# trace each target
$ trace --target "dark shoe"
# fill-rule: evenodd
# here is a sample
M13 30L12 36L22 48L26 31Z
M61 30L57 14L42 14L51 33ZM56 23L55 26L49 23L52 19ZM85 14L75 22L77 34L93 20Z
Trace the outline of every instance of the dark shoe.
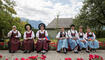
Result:
M74 53L78 53L78 51L74 51Z
M27 50L25 50L24 53L27 53Z
M68 53L66 52L68 51L64 52L64 54Z
M15 51L12 52L15 53Z
M11 53L15 53L15 51L11 51Z
M15 51L11 51L11 53L15 53Z
M93 49L93 52L96 52L96 49Z
M92 49L89 51L93 52L96 52L96 49Z
M60 51L56 51L59 53L60 53Z
M38 54L40 51L37 51Z
M96 48L95 51L96 53Z
M31 51L28 51L28 53L31 53Z
M63 50L65 55L67 53L67 49L65 48Z
M44 49L42 52L41 50L42 54L43 54L47 53L46 52Z
M90 51L85 51L88 53L90 53Z
M11 53L11 50L9 50L9 53Z
M92 52L94 50L91 48L89 48L90 52Z

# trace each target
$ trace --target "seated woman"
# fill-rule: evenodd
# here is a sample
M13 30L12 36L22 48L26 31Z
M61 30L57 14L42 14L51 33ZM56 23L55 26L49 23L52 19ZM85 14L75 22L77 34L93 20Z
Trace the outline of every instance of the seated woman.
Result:
M21 36L20 32L17 30L16 31L16 26L13 26L12 30L8 33L8 36L10 39L9 43L8 41L9 51L10 53L14 53L19 49L20 45L20 40L19 39Z
M85 39L88 41L89 47L91 51L95 51L96 53L96 49L99 48L99 43L96 39L96 37L94 33L90 31L92 30L88 27L87 28L87 33L85 35Z
M86 48L86 52L89 53L88 47L88 43L85 39L82 26L80 26L79 29L79 34L78 32L79 38L79 42L80 50L82 50L82 48Z
M39 27L39 29L36 34L37 40L38 38L36 45L36 49L37 53L42 52L43 54L47 52L48 50L49 40L47 39L48 35L47 31L45 29L45 24L44 23L40 23L38 27Z
M33 31L32 30L32 26L30 24L26 24L25 26L26 32L24 32L24 39L23 43L24 47L24 53L28 53L26 52L31 53L32 52L34 48L33 49L34 43L34 38L35 36Z
M67 40L68 36L67 37L67 32L65 32L64 27L62 27L60 32L58 33L56 37L59 41L58 42L57 52L58 52L62 51L60 50L63 49L63 51L66 55L67 52L68 44Z
M74 50L74 53L78 53L78 45L79 43L78 38L79 38L77 30L75 30L75 25L72 24L70 27L71 28L68 32L69 39L69 43L71 50Z

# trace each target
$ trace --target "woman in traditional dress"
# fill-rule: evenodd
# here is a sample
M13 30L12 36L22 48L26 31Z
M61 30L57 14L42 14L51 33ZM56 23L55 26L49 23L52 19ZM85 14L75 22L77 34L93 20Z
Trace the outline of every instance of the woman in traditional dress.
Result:
M37 40L38 38L36 45L36 49L37 53L42 52L43 54L47 52L48 50L49 40L46 38L48 37L48 33L45 29L45 24L44 23L40 23L38 27L39 27L39 29L36 34Z
M96 37L94 33L94 31L93 33L89 27L87 27L87 33L85 35L85 39L88 41L89 47L91 51L95 51L96 53L96 49L99 48L99 43L96 39Z
M9 51L10 53L14 53L19 49L20 45L20 40L19 39L21 36L20 32L17 30L16 31L16 26L13 26L11 31L8 33L8 36L10 39L9 43L8 41Z
M89 53L88 47L88 43L85 39L85 35L83 31L83 27L81 25L79 28L79 34L78 32L79 38L79 42L80 50L82 50L82 48L86 48L86 52Z
M33 51L34 47L34 38L35 36L33 31L32 30L32 26L30 24L26 24L25 26L26 32L24 32L24 39L23 43L24 47L24 53L31 53Z
M68 32L69 39L69 43L71 50L74 50L74 53L78 53L78 45L79 43L78 38L79 38L77 30L75 30L75 25L72 24L70 28L71 28Z
M68 45L67 39L68 37L67 32L65 32L64 27L62 27L60 32L57 34L56 38L58 39L58 43L57 52L60 52L63 48L63 52L66 54L67 53Z

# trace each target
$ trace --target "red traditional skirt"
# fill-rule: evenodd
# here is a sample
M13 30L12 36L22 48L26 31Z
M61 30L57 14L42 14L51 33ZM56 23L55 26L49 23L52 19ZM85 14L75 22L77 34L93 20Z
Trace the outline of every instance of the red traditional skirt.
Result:
M33 49L34 42L33 39L28 39L30 40L24 40L23 43L24 46L24 50L28 50L32 51Z
M38 40L36 44L36 51L40 51L44 49L45 50L47 51L48 49L48 44L49 44L47 40Z
M19 39L13 38L11 38L9 42L10 44L10 50L13 51L17 51L18 50L20 46L20 42Z

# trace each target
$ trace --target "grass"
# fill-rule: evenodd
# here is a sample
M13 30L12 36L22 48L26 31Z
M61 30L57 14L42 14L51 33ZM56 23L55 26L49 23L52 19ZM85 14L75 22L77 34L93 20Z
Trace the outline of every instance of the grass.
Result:
M105 38L97 38L97 40L102 41L100 42L105 42Z

